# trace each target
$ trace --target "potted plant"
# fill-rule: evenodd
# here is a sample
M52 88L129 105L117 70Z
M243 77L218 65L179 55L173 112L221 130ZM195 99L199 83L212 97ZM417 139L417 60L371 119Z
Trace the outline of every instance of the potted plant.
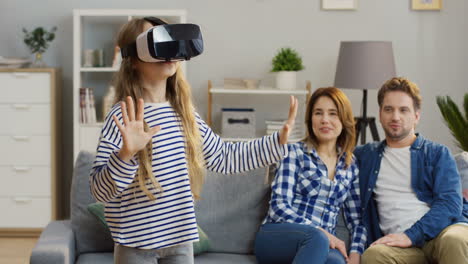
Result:
M276 73L276 86L280 89L296 89L296 73L304 68L301 57L299 55L294 49L287 47L279 50L275 56L272 61L272 69L271 71Z
M457 146L463 151L455 155L455 159L457 163L457 166L461 176L463 185L463 194L466 199L468 199L468 93L464 95L464 113L461 112L458 107L449 96L437 96L436 100L437 104L446 123L451 132L455 139Z
M42 56L49 46L49 44L55 37L55 32L57 28L53 27L50 31L48 31L42 27L38 27L33 30L29 31L23 28L24 38L24 42L35 56L35 60L33 66L38 67L44 67L45 65L42 59Z

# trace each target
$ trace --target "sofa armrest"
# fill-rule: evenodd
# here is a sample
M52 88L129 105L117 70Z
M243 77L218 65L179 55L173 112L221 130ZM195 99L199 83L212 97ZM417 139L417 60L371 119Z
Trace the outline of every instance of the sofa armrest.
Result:
M52 263L75 264L75 238L69 220L64 221L54 221L48 224L47 226L41 234L37 243L33 249L30 259L30 264L48 264Z

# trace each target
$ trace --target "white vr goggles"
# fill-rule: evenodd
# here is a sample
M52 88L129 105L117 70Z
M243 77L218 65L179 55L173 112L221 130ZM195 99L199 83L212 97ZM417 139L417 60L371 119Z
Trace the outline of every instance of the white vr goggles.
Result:
M153 27L142 33L137 37L136 41L121 49L122 58L129 57L136 57L145 62L178 61L189 60L193 57L197 56L203 52L203 41L201 32L199 26L194 24L168 24L158 18L152 17L145 17L144 19L152 24Z

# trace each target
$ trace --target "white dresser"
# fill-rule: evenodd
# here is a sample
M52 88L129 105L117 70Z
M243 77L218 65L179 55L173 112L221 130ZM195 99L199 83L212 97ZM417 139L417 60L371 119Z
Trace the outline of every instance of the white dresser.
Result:
M58 199L57 198L58 174L60 163L60 155L58 155L60 147L60 90L57 85L60 78L60 70L53 68L24 69L0 69L0 211L0 235L31 235L40 233L48 222L57 218Z

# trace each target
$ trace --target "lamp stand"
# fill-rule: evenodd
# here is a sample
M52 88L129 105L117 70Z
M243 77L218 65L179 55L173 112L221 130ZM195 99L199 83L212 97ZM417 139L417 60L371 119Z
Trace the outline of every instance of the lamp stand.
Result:
M355 122L356 138L356 144L357 144L359 137L360 135L361 137L361 144L365 144L366 142L366 129L369 124L369 126L371 131L372 137L374 141L380 141L380 140L375 122L375 117L367 117L367 89L363 89L363 99L362 103L363 107L363 113L362 117L357 117L355 118L356 124Z

